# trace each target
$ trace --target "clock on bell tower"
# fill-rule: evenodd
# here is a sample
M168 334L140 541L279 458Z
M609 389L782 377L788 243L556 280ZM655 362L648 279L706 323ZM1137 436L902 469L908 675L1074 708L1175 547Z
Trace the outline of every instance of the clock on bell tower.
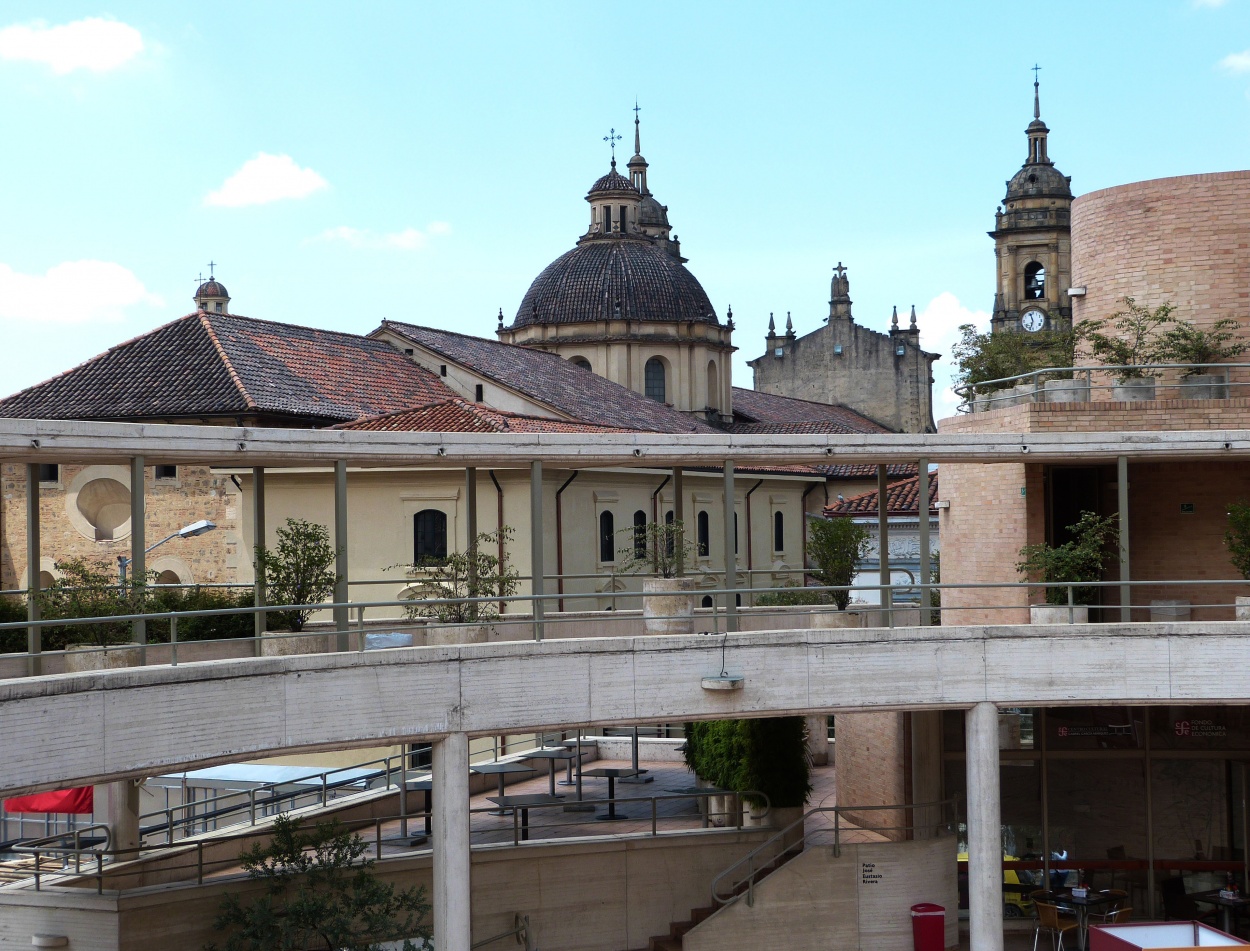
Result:
M997 284L991 326L993 332L1068 329L1071 325L1071 302L1067 293L1071 276L1070 213L1072 198L1070 180L1055 168L1047 153L1048 128L1040 118L1039 85L1035 77L1034 119L1027 128L1028 155L1023 166L1007 183L1006 196L996 215L995 229L989 233L995 243Z

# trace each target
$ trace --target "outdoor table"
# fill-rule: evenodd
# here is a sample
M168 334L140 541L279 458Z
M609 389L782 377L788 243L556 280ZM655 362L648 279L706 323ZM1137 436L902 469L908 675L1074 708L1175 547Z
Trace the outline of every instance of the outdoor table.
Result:
M595 819L607 821L627 819L632 817L617 813L615 807L615 779L638 775L638 771L631 768L611 767L601 767L583 771L582 776L608 778L608 812L603 815L597 815Z
M576 756L575 751L562 747L554 748L539 748L526 755L525 759L545 759L550 761L549 778L549 795L556 796L555 788L556 760L566 760L570 763Z
M433 781L431 776L423 779L411 779L407 781L406 786L407 791L422 791L424 795L424 837L428 838L432 833L431 822ZM415 836L411 844L417 844L420 838Z
M484 775L498 775L498 795L502 798L505 794L505 775L523 772L534 772L532 768L516 762L495 762L477 764L470 767L470 771L476 773ZM503 815L507 814L506 810L501 809L491 813L495 815Z
M1078 927L1078 948L1083 951L1086 945L1088 928L1088 912L1091 907L1096 907L1115 901L1114 897L1099 891L1090 889L1084 897L1079 897L1072 894L1071 889L1060 889L1053 893L1062 904L1073 907L1076 912Z
M1232 898L1220 896L1220 889L1213 889L1207 891L1195 893L1189 896L1196 901L1213 905L1219 908L1221 915L1221 929L1227 933L1232 934L1232 919L1234 912L1238 912L1250 905L1250 898L1243 896Z
M500 796L487 798L501 807L498 814L507 814L511 810L519 810L521 818L520 823L520 839L526 842L529 838L529 808L533 806L553 804L561 801L560 797L540 793Z

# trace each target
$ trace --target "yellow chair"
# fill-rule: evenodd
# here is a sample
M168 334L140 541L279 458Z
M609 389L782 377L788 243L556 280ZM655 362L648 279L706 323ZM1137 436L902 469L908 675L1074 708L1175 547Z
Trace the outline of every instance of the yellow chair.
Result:
M1046 931L1051 935L1053 947L1058 951L1063 951L1063 936L1068 932L1077 930L1078 926L1076 919L1060 915L1056 905L1043 902L1034 901L1038 916L1038 922L1035 932L1033 951L1037 951L1038 940L1042 932Z

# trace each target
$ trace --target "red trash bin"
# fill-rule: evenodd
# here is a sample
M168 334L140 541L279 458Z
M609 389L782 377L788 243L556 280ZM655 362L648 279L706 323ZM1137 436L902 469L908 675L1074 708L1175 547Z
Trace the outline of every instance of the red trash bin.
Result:
M919 903L911 907L914 951L944 951L945 910L943 906L931 903Z

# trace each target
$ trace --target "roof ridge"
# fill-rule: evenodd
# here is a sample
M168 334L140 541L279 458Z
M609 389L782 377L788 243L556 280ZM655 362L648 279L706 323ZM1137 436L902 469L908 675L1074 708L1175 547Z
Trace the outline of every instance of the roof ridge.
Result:
M441 335L452 336L489 344L502 348L520 350L528 353L539 354L558 360L564 360L558 354L548 351L505 342L493 339L425 325L414 324L403 321L396 321L383 318L383 326L409 327L416 330L433 332Z
M770 398L806 403L810 405L834 408L859 415L864 415L842 404L838 404L789 396L781 394L770 393L752 388L733 386L732 390L755 394Z
M213 313L197 311L196 314L203 314L215 319L236 319L253 323L264 324L284 328L291 328L342 337L347 337L373 343L380 343L367 335L353 333L351 332L263 318L258 318L236 313Z
M216 332L211 323L211 315L204 311L200 311L196 313L200 319L200 323L222 361L227 373L249 409L257 409L259 405L247 390L240 376L237 372L229 356L219 340Z

